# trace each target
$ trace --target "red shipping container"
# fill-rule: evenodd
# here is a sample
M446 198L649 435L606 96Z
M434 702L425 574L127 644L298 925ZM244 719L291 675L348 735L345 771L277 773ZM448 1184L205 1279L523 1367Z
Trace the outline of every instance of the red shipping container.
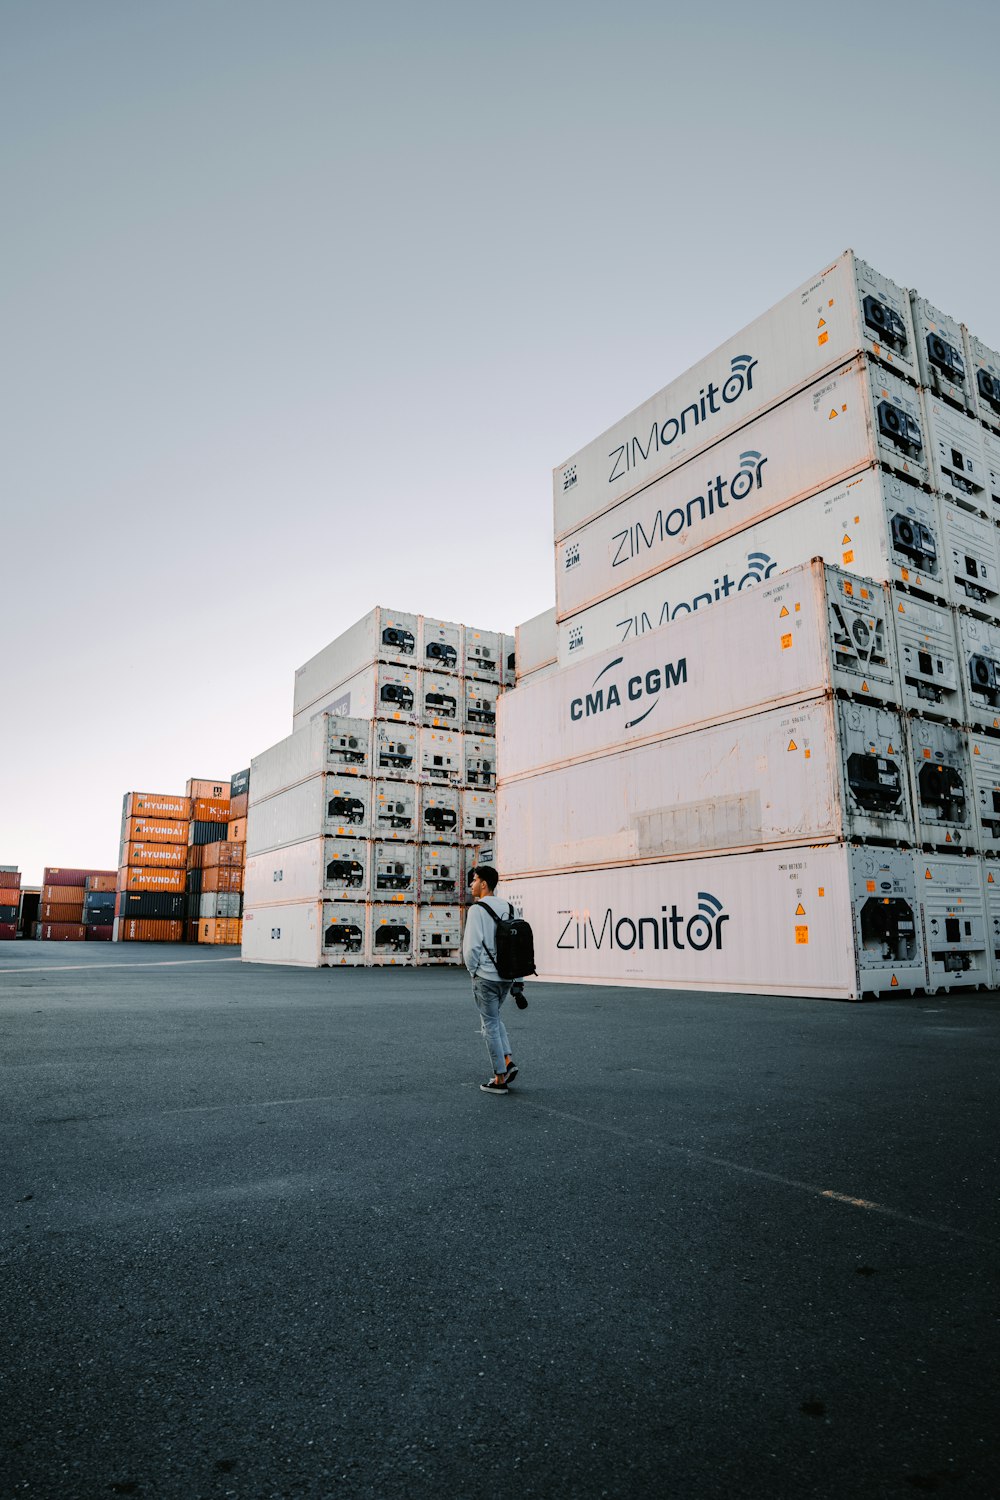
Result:
M111 941L113 936L113 924L102 924L98 925L86 925L86 941Z
M116 889L117 871L108 873L95 873L87 877L84 888L89 892L112 892Z
M119 890L138 891L181 892L185 890L186 878L184 869L160 869L123 867L119 875Z
M0 923L0 940L6 940L15 939L17 934L17 925L14 923Z
M127 795L125 802L125 818L142 817L149 819L186 820L190 819L190 796L166 794L133 792Z
M85 894L85 889L82 884L78 886L54 885L46 885L42 887L41 900L42 904L51 903L77 907L82 912Z
M122 846L122 866L169 868L185 868L187 851L186 846L178 844L166 844L143 842L128 842Z
M47 922L75 924L79 923L83 909L82 902L80 905L43 902L39 912L39 919Z
M139 919L121 918L118 924L118 941L173 942L182 941L184 924L182 920Z
M188 841L188 826L187 821L130 817L126 819L123 835L123 842L147 842L186 845Z
M17 871L0 870L0 887L8 887L19 888L21 883L21 873Z
M71 923L39 923L39 937L43 940L57 940L86 941L86 929L83 924Z
M197 821L228 823L230 816L230 803L228 799L215 799L197 798L193 800L192 820Z
M44 872L43 885L78 886L83 888L88 876L94 874L106 874L114 876L115 871L83 869L70 869L58 867L46 867Z

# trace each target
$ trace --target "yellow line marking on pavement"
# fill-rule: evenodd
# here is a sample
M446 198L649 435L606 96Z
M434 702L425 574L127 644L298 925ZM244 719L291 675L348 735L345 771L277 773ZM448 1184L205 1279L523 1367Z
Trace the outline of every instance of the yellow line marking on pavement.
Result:
M197 964L215 964L229 962L241 962L240 958L234 956L226 958L137 962L129 962L106 964L92 964L45 966L37 966L30 965L10 967L0 967L0 973L34 973L45 972L86 971L104 969L148 968L164 966L175 966Z

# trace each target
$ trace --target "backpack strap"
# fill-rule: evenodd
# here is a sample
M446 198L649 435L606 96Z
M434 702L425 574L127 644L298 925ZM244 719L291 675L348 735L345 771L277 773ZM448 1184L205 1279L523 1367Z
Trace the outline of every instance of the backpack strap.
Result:
M498 927L501 919L493 909L482 900L477 900L474 905L486 910L492 918L494 922L495 928ZM488 947L484 937L483 945L494 966L497 967L497 959L495 951L491 952ZM511 903L507 902L511 914L507 920L513 920L514 916L514 909Z

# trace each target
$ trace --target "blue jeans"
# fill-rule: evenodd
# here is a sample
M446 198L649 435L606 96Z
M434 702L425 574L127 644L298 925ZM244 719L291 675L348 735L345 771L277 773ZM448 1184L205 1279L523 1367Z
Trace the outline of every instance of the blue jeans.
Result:
M500 1008L510 990L510 981L492 980L476 975L472 977L474 999L481 1016L481 1029L485 1039L495 1074L503 1074L506 1070L506 1058L511 1052L508 1036L500 1015Z

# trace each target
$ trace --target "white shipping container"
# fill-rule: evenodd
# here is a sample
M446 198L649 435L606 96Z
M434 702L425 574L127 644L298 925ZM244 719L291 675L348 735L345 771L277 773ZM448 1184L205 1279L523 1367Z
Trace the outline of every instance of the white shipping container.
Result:
M379 660L408 665L417 665L418 616L377 606L295 671L293 714L298 715L335 687L355 677L369 664Z
M260 905L244 912L242 931L241 959L245 962L317 967L321 962L323 905L318 899L275 906Z
M991 965L991 984L994 989L1000 988L1000 869L989 862L984 861L982 867L987 925L987 941Z
M421 616L418 637L418 654L419 664L429 671L440 673L459 673L461 669L463 634L463 625Z
M421 844L418 853L419 882L418 886L420 902L435 903L456 904L461 900L464 867L463 850L458 846L446 846L438 844Z
M968 739L969 758L971 767L972 810L978 848L983 855L1000 855L1000 740L993 737L970 732Z
M363 903L352 903L344 901L324 902L322 918L321 948L322 960L326 964L342 966L363 966L369 962L370 956L368 925L368 907Z
M293 734L252 759L249 792L249 807L298 783L325 771L346 775L367 777L371 774L371 725L369 721L321 715Z
M957 616L960 668L965 710L963 718L968 725L989 730L1000 730L1000 624L978 618L959 612Z
M516 682L516 636L504 632L501 636L501 651L502 685L506 687L513 687Z
M987 986L992 982L987 929L986 907L980 859L960 856L915 854L916 883L926 952L927 991L932 994L939 990Z
M416 783L380 778L374 783L372 824L374 837L384 841L414 841L418 838L419 822L419 789Z
M498 753L504 781L545 767L586 759L623 747L838 690L891 704L899 699L888 591L814 561L736 595L699 617L685 617L569 667L550 678L524 684L501 698Z
M425 727L419 731L419 773L421 781L439 785L459 785L464 778L464 736L460 731Z
M496 792L476 789L466 789L461 792L461 828L463 841L476 843L493 840L496 832Z
M459 842L461 834L460 820L462 792L456 787L423 785L419 788L420 798L420 839L426 843L451 844Z
M415 951L414 906L372 904L369 915L371 940L370 952L372 964L382 966L404 966L413 964Z
M958 407L973 411L970 383L964 357L964 344L960 324L933 306L916 292L911 290L911 308L919 368L919 380L925 389Z
M761 847L870 838L913 842L913 824L906 744L899 715L893 711L824 697L790 708L781 708L500 785L497 795L498 840L504 881L528 875L752 850Z
M992 521L942 499L939 504L943 555L950 600L974 613L995 616L1000 605L1000 566L998 562L997 529Z
M1000 507L1000 436L983 427L981 436L986 474L986 483L984 492L987 510L996 519L1000 518L1000 512L995 508Z
M907 724L917 843L925 847L951 852L977 849L973 821L973 792L967 734L963 729L917 717L907 718Z
M967 328L963 326L964 349L973 407L980 421L995 429L1000 428L1000 353L986 345Z
M416 964L430 965L437 964L462 964L462 912L459 906L435 906L421 905L416 908L415 918L417 951Z
M955 613L950 607L923 601L907 594L899 593L894 596L895 609L893 615L902 706L925 717L940 717L957 724L965 719L961 661L957 644Z
M500 890L532 925L538 979L675 989L856 999L865 994L921 988L926 980L912 852L832 844L527 878L506 883Z
M490 789L496 786L497 746L496 738L471 735L465 735L463 743L464 767L464 779L469 786Z
M947 597L942 526L935 498L878 469L871 469L807 499L645 579L569 618L557 625L560 666L565 666L735 597L817 556L858 576L896 582L934 597Z
M559 542L556 549L557 618L561 620L772 515L879 462L904 470L919 482L929 482L927 466L912 452L905 433L916 439L904 415L916 422L919 410L917 393L862 359L776 407L696 459L677 468ZM897 397L898 419L892 419L893 437L884 433L890 389Z
M469 677L465 679L464 728L471 734L483 736L490 735L495 732L497 701L500 693L499 684Z
M206 892L199 897L199 920L214 919L237 918L241 917L241 908L242 896L240 892Z
M982 429L973 418L926 392L923 396L926 433L926 447L929 458L931 482L940 494L955 504L979 511L990 510L992 503L987 484L987 472Z
M476 677L499 684L502 676L502 657L503 643L501 635L497 632L464 626L462 674L467 677Z
M515 677L518 682L548 667L555 665L557 658L556 609L552 607L516 627L515 661L516 665Z
M458 676L424 672L421 681L420 716L422 723L429 727L460 730L464 707L463 682Z
M419 668L393 663L376 662L368 665L355 675L333 688L315 704L297 714L293 722L296 728L320 711L326 710L345 716L363 719L381 719L402 723L415 723L419 722L422 673Z
M249 806L246 825L248 856L327 834L347 838L367 838L371 831L371 782L366 779L319 774Z
M847 251L835 262L553 471L555 539L557 541L668 471L860 353L873 355L905 378L916 381L917 371L910 308L906 292Z
M412 902L416 899L418 884L417 844L377 840L372 847L372 899L382 902Z
M418 774L418 748L421 731L414 726L392 722L376 721L373 726L373 760L376 773L406 779L416 779Z
M371 852L371 843L361 840L345 840L320 837L247 857L244 875L244 911L257 907L344 897L349 900L362 901L368 896Z

